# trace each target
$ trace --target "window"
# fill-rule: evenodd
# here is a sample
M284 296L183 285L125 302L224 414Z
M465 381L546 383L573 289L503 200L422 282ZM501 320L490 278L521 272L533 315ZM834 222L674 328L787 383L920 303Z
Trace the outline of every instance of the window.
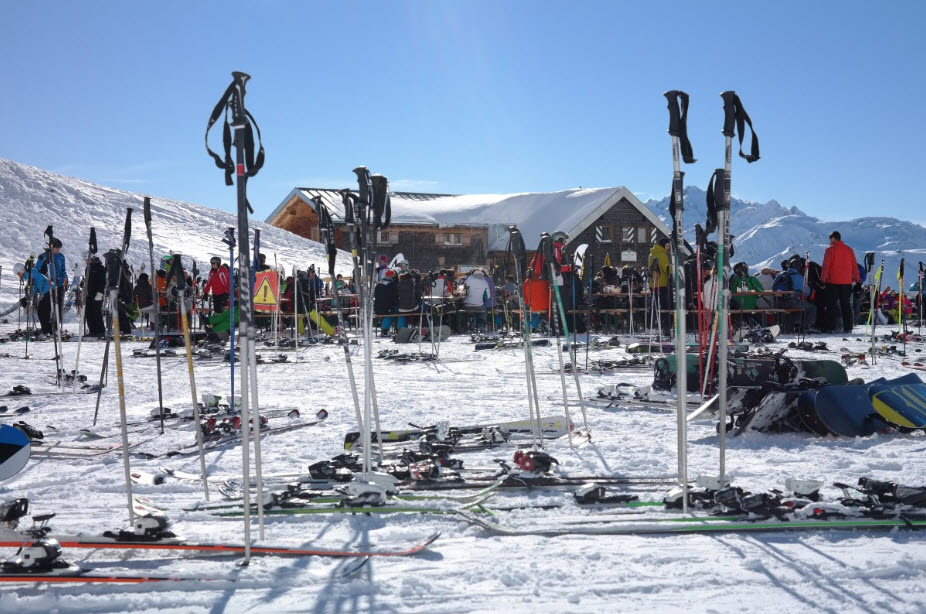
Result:
M614 230L613 226L608 225L596 226L596 239L597 243L612 243L614 235Z
M390 240L390 233L388 232L380 232L379 242L384 243L388 243Z
M649 243L648 229L645 227L638 227L637 242L642 243Z
M624 241L630 243L634 242L635 232L635 227L624 227Z
M444 245L462 245L462 238L461 234L455 233L443 233L443 241Z

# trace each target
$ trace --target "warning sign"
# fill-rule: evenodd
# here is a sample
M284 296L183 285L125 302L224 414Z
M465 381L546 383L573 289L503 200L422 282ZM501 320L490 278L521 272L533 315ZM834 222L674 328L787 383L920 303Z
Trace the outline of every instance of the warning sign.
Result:
M256 273L255 278L255 288L253 300L255 310L261 312L273 312L277 311L279 302L279 278L277 273L272 271L265 271Z

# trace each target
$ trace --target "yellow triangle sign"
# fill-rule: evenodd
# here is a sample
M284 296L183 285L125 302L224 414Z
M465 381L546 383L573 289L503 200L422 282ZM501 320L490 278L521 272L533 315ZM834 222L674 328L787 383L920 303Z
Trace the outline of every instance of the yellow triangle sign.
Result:
M278 301L275 295L269 276L264 276L258 280L258 285L254 294L253 301L255 305L276 305Z

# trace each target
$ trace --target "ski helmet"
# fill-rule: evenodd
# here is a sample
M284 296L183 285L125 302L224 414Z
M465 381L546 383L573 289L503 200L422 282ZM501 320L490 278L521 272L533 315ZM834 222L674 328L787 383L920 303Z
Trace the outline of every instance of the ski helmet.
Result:
M554 242L564 243L569 239L568 234L562 231L556 231L552 234L552 238Z
M25 266L21 263L16 263L13 268L13 271L16 276L25 272Z
M62 243L60 239L54 237L51 243L52 248L59 248L59 250L62 246Z
M210 264L215 264L219 266L221 265L221 258L217 256L213 256L210 260Z

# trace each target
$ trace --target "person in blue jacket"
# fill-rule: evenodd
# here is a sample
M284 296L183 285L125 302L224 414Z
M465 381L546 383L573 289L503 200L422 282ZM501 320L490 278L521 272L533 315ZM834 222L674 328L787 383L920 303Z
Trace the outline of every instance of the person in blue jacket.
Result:
M803 313L801 324L805 332L816 322L817 308L809 299L811 292L810 286L805 287L803 274L805 263L803 258L795 255L788 263L787 270L782 271L773 281L772 291L789 292L793 293L779 298L779 306L786 308L794 308L801 309Z
M31 303L34 306L42 301L49 293L50 286L47 278L35 267L27 271L23 265L19 264L14 268L15 274L22 280L25 288L24 296L20 300L21 307L28 308Z
M47 250L36 259L35 267L47 280L56 291L58 315L63 313L64 298L67 292L67 272L64 254L59 253L62 246L60 239L54 238L52 242L51 259ZM56 325L53 315L51 300L51 292L47 292L38 303L37 311L43 334L49 335L54 334Z

